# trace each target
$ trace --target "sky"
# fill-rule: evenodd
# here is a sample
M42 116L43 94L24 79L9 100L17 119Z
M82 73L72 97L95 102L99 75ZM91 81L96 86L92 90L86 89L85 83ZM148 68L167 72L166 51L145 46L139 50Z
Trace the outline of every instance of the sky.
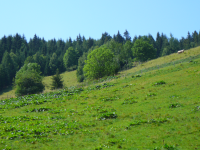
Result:
M200 17L199 12L200 4L200 0L0 0L0 39L4 36L14 35L17 33L25 36L28 41L36 35L48 41L55 38L56 40L61 39L65 41L70 37L74 40L76 39L77 35L85 36L86 40L90 37L94 39L100 39L103 33L107 32L111 37L119 31L121 35L127 30L132 38L135 36L151 34L155 39L158 32L163 33L169 37L171 32L175 38L187 37L188 31L192 34L195 30L199 33L200 29Z

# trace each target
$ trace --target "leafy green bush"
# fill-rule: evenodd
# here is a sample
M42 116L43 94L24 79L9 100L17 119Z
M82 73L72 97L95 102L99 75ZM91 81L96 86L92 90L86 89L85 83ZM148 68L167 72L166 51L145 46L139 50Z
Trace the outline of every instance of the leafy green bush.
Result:
M77 78L78 82L83 82L85 77L83 76L85 75L78 75Z
M154 93L148 93L147 96L148 97L156 96L156 94Z
M29 94L33 94L41 92L44 90L44 86L42 82L42 77L39 75L41 74L40 69L40 65L39 65L36 63L28 63L30 64L25 64L17 73L15 79L15 84L16 92L15 92L17 96L20 96Z
M141 75L139 74L138 74L134 76L133 74L132 78L138 77L141 77Z
M174 108L181 107L181 104L177 103L173 103L175 104L170 104L169 108Z
M154 86L159 85L166 84L166 82L162 80L157 82L156 82L152 85Z
M200 106L196 106L194 109L194 112L200 111Z
M165 144L164 147L166 150L176 150L176 147L171 145Z
M108 113L103 113L100 118L100 120L110 119L114 119L117 118L117 114L114 113L116 112L106 112Z

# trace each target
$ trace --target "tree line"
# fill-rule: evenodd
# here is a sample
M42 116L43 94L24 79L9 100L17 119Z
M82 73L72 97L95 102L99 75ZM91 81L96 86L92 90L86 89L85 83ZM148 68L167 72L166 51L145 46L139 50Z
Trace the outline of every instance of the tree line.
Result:
M4 36L0 39L0 91L10 85L14 82L16 74L25 64L36 63L40 66L41 75L46 76L57 74L56 73L57 68L61 72L75 70L77 69L77 73L78 81L80 82L87 78L98 78L105 75L114 74L122 69L131 67L132 61L143 61L171 54L181 49L189 49L200 45L200 32L194 31L191 35L188 31L186 38L183 37L179 40L171 34L169 38L163 33L158 32L155 40L152 35L142 36L136 36L132 39L128 31L126 29L122 36L119 31L114 36L110 36L107 32L101 34L101 38L97 40L90 37L87 39L79 34L74 41L70 38L65 41L61 39L58 40L54 39L46 41L44 38L40 38L35 34L33 38L28 42L25 37L18 34L14 35ZM88 64L98 63L99 69L100 71L102 67L107 67L107 72L102 71L93 76L90 72L91 66L88 66ZM106 62L101 60L106 59L110 61L107 65L103 63ZM141 49L141 45L143 45L143 49Z

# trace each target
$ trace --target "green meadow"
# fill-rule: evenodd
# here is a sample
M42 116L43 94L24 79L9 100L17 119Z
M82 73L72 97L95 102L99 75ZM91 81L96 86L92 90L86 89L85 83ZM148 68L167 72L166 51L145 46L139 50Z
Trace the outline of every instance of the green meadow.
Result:
M121 72L115 76L78 84L75 71L62 74L64 82L66 88L55 91L50 91L51 77L45 77L44 82L47 90L41 94L37 94L14 98L2 99L0 102L0 149L10 150L19 149L45 149L49 150L62 149L83 149L90 150L117 149L138 150L142 149L163 150L171 150L200 149L200 47L188 50L181 54L173 54L143 63L135 63L133 68ZM1 94L6 97L7 91Z

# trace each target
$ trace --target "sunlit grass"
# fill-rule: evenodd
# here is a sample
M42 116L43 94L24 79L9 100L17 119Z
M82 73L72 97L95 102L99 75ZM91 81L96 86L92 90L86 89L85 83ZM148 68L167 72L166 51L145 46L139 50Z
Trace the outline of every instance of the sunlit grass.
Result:
M199 149L200 131L200 95L199 91L200 81L200 57L192 61L188 61L142 73L139 77L133 76L130 73L123 77L106 82L92 84L88 85L81 90L79 88L71 89L72 91L61 90L41 95L33 95L22 98L4 101L1 106L0 113L1 122L0 127L1 133L0 146L1 150L7 148L20 149L99 149L162 149L171 147L171 149ZM8 139L17 134L16 139Z
M176 60L186 59L184 58L186 58L195 56L200 54L200 47L195 47L197 48L188 49L190 50L185 50L184 53L179 54L175 53L162 57L161 57L157 59L152 60L145 63L139 64L140 63L135 64L138 66L136 67L135 67L124 72L127 73L131 73L136 72L140 70L141 70L155 66L158 66L163 64L172 62Z
M76 75L76 71L72 71L70 72L65 72L61 74L64 85L66 87L76 86L78 84ZM3 99L8 98L15 97L15 90L11 87L9 88L8 89L1 92L0 96L0 100ZM44 93L52 91L51 88L52 80L52 76L47 76L43 78L43 82L45 86L45 88Z
M62 73L61 75L62 79L64 82L63 82L65 87L77 86L76 85L78 84L76 74L76 69L75 71L67 72ZM50 91L52 82L52 76L46 76L48 77L44 77L43 81L45 85L45 92L48 91Z

